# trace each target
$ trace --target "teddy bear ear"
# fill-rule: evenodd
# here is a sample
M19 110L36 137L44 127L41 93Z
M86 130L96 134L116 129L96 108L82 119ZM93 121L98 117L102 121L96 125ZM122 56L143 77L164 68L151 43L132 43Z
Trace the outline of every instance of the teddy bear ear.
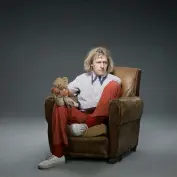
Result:
M67 83L68 85L68 78L66 77L64 77L62 78L66 85Z
M57 77L53 83L54 86L56 86L60 84L62 79L59 77Z

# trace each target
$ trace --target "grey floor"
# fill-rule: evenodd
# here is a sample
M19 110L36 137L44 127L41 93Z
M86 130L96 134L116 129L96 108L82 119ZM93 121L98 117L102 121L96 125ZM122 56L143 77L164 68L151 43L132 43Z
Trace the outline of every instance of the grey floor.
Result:
M152 115L146 116L142 117L139 143L137 152L133 153L126 157L119 163L112 165L105 163L105 161L72 160L67 164L56 167L49 170L38 170L37 165L49 152L47 136L47 125L43 118L0 118L0 177L9 177L13 176L18 177L29 177L33 176L38 177L43 177L48 176L52 177L57 176L70 177L68 176L77 177L89 177L93 176L106 177L108 176L117 177L176 177L177 175L177 116L171 115L156 116Z

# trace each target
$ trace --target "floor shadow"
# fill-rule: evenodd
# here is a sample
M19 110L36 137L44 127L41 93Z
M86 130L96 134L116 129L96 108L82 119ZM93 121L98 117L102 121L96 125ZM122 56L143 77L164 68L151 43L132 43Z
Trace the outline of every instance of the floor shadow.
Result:
M75 158L74 157L67 159L66 165L63 165L57 168L59 169L59 168L67 172L69 171L70 172L74 173L78 175L78 174L82 176L92 176L96 175L101 172L102 173L104 172L102 171L109 169L107 168L111 168L115 165L113 164L109 164L108 165L107 160L99 158L89 158L79 157Z

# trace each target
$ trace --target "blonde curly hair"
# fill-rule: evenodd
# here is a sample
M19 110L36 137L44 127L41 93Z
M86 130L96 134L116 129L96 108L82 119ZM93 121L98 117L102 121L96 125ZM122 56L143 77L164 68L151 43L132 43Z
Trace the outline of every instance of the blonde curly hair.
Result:
M97 47L92 49L88 52L88 53L85 59L84 64L84 70L85 72L89 72L93 70L92 69L91 65L93 62L94 58L98 57L100 55L106 56L108 60L108 65L107 72L109 73L113 72L114 67L114 63L109 50L104 47Z

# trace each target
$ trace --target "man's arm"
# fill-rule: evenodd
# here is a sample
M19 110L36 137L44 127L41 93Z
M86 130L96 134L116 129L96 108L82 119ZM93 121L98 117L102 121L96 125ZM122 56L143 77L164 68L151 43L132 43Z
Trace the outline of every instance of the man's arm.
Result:
M79 84L78 77L76 77L73 81L68 84L69 96L72 97L77 96L80 90L79 88Z

